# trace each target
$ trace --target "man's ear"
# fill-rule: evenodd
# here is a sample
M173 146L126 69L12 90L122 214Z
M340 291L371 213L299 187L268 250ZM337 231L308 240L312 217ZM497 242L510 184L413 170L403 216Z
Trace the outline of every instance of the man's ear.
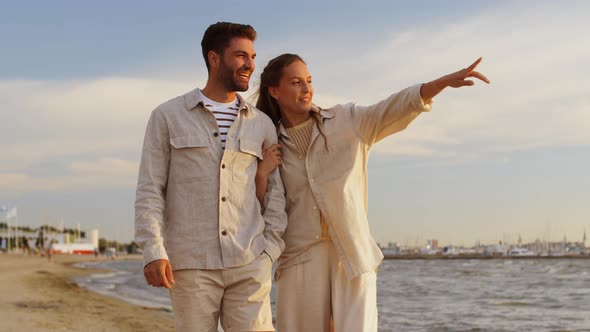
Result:
M219 63L221 59L220 55L215 52L215 51L212 50L208 52L207 57L208 55L208 60L211 68L217 68L219 67Z

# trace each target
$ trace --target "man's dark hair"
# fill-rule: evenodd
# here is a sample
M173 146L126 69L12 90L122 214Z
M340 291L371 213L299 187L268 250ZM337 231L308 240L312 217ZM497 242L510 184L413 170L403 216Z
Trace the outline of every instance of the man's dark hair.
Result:
M213 51L219 54L223 54L223 52L229 45L230 40L237 37L242 38L246 38L252 41L256 40L256 32L252 26L248 25L226 22L219 22L209 26L205 32L201 44L202 48L202 52L208 71L210 70L210 64L208 58L209 51Z

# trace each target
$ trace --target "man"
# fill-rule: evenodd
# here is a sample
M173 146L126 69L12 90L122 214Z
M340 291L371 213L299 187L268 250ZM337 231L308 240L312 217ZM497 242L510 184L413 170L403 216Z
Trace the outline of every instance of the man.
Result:
M205 87L175 98L159 106L152 112L145 135L136 196L136 242L142 247L145 263L144 272L147 283L152 286L169 288L175 317L175 326L178 331L216 331L219 318L224 331L274 331L269 297L272 264L285 247L281 237L287 225L284 191L278 169L269 174L257 174L258 159L262 158L262 146L275 146L277 139L274 125L268 117L237 95L235 91L246 91L255 66L255 53L253 43L256 37L256 31L249 25L220 22L210 26L205 32L201 45L209 76ZM257 176L266 176L268 188L261 205L257 200L255 182Z

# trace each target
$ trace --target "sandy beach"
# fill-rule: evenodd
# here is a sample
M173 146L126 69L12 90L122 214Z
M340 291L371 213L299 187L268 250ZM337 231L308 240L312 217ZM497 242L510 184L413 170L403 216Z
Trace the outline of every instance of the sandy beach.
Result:
M55 255L49 263L46 257L0 254L0 331L135 331L173 331L173 320L171 314L161 309L146 308L129 304L123 301L94 293L84 289L71 282L70 278L90 273L98 273L100 270L81 269L69 266L74 263L100 260L105 258L94 259L95 256Z

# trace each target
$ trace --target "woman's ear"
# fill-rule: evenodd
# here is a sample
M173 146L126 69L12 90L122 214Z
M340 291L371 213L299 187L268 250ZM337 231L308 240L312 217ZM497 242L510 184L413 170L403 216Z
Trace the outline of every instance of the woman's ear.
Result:
M278 88L276 87L269 87L269 92L270 96L277 100L278 100Z

